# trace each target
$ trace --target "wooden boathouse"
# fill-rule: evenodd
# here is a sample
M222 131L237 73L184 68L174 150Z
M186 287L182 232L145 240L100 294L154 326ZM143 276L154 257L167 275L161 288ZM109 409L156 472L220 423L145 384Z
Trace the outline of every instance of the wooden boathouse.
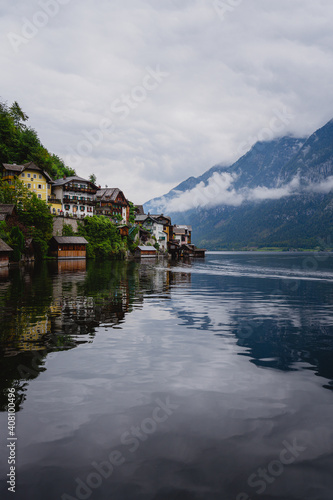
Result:
M58 259L86 259L86 248L88 241L84 237L68 236L54 236L50 242L50 254Z
M8 245L0 238L0 267L8 267L9 265L9 257L11 252L13 252L13 249Z
M135 257L139 258L152 257L156 257L157 255L157 250L152 246L138 246L135 252Z

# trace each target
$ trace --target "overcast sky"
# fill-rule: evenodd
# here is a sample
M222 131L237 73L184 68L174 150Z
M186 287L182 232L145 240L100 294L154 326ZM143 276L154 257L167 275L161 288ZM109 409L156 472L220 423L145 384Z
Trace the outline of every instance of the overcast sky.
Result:
M164 193L191 175L198 176L216 163L230 164L247 151L254 142L291 133L298 136L308 135L333 117L332 77L333 73L333 0L168 0L161 2L149 0L13 0L0 5L0 54L1 74L0 97L10 104L16 99L29 117L29 125L36 129L44 145L60 157L83 178L95 172L98 184L121 188L129 199L139 204Z

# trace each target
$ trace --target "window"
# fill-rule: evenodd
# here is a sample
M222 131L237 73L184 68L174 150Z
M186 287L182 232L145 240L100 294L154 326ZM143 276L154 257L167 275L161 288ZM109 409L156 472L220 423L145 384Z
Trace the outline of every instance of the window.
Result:
M31 176L31 174L29 173L27 173L27 177L30 178Z
M53 214L57 213L56 212L56 209L54 207L53 209Z
M38 184L38 189L42 189L42 185Z
M23 173L22 172L21 177L25 177L25 173Z
M33 174L33 178L37 178L37 174Z
M70 210L70 205L65 205L65 210Z
M80 210L83 211L85 210L85 207L84 206L80 206Z
M38 194L38 198L41 199L42 198L41 194Z
M42 179L42 175L40 173L39 175L39 179Z
M31 187L31 183L27 183L29 184L27 185L29 190Z

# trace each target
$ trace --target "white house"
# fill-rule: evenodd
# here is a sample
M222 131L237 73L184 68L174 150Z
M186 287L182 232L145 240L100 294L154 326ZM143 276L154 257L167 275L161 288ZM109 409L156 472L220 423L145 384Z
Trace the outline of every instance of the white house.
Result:
M65 216L77 218L83 218L87 216L94 216L95 196L98 189L93 183L88 180L75 176L67 177L54 181L53 188L52 190L55 198L61 201L61 207L60 214Z
M141 225L145 229L150 232L153 237L155 237L156 241L165 252L167 249L168 234L164 230L164 223L157 220L148 214L149 215L140 215L136 216L135 221L136 223Z

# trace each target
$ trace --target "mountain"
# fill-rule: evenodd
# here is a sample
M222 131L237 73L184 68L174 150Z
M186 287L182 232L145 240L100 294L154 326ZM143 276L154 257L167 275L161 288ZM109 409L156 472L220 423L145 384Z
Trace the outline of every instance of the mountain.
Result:
M191 177L177 186L164 196L151 200L144 205L145 211L169 213L177 223L189 224L193 226L193 240L197 245L212 249L232 249L260 247L301 248L314 248L329 242L333 235L333 196L331 190L333 186L333 120L307 138L283 137L272 141L255 143L251 150L230 166L216 165L197 178Z

